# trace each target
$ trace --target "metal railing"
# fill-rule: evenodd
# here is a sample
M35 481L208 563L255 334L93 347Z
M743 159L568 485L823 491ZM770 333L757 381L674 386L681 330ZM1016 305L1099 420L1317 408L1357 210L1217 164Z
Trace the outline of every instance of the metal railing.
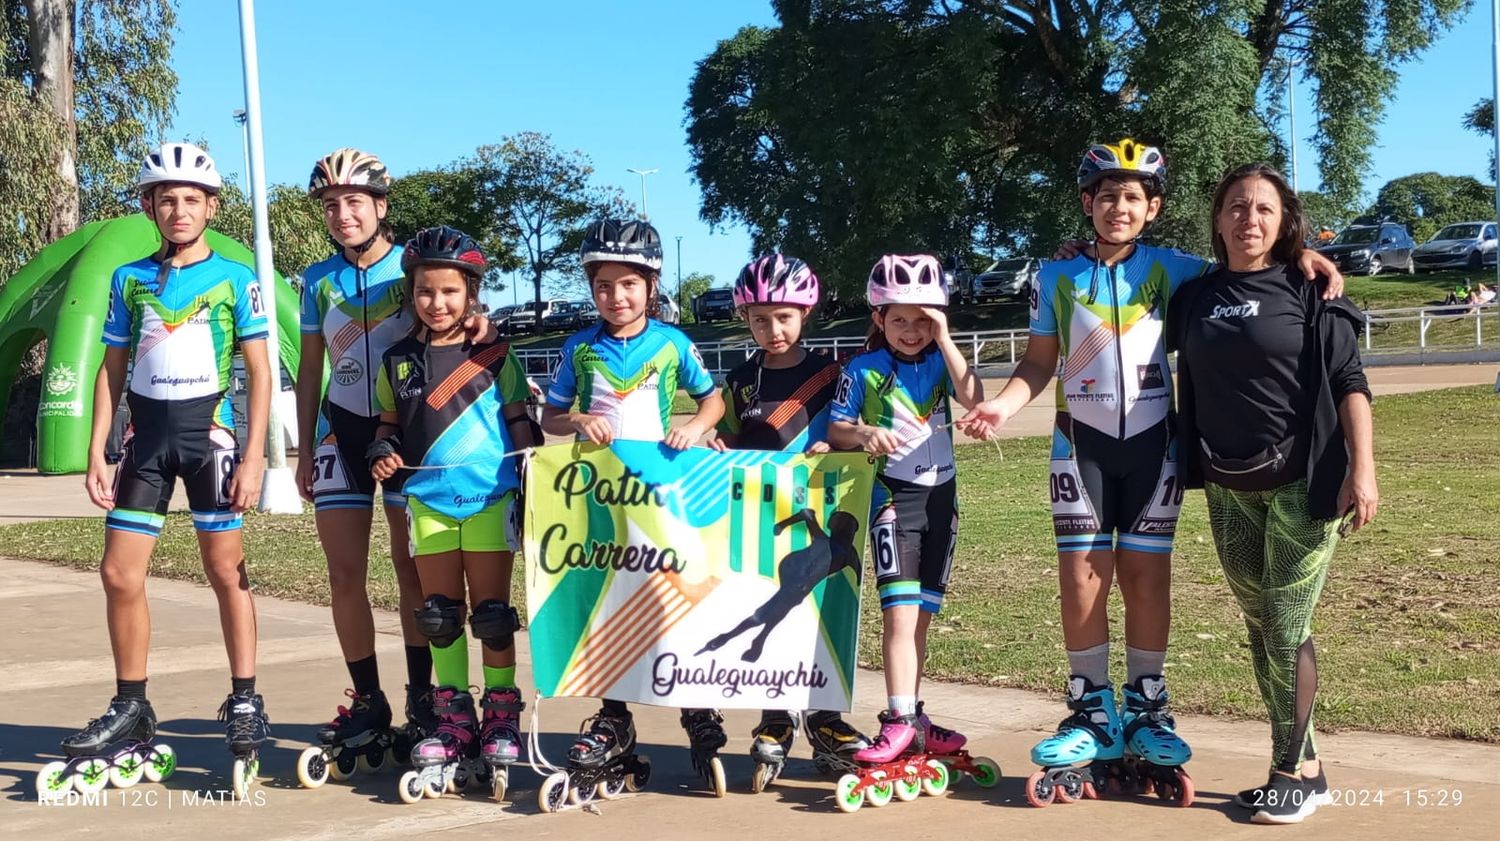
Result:
M1390 353L1415 350L1481 348L1487 341L1491 344L1500 343L1500 301L1480 305L1458 304L1365 311L1364 350L1373 353ZM1493 322L1488 330L1484 327L1486 320Z

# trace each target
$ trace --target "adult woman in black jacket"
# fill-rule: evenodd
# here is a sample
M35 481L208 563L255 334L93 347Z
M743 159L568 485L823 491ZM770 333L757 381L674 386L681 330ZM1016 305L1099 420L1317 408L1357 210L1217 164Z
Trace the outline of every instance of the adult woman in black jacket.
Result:
M1358 330L1363 318L1345 297L1326 302L1293 271L1307 231L1299 200L1278 172L1261 163L1229 172L1216 191L1213 206L1213 244L1220 266L1200 282L1183 286L1168 304L1168 345L1178 351L1181 466L1186 486L1205 488L1215 543L1227 580L1245 616L1256 678L1272 722L1273 770L1266 785L1240 792L1238 803L1254 809L1256 823L1297 823L1327 800L1327 783L1316 754L1311 715L1318 678L1310 622L1339 536L1367 524L1378 510L1369 391L1358 353Z

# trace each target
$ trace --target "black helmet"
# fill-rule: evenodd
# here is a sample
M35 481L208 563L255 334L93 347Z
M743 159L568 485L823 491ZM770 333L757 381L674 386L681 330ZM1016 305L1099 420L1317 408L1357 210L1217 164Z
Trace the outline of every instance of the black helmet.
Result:
M409 276L418 266L446 266L456 268L475 278L482 278L487 270L487 261L478 243L466 233L448 226L424 228L405 244L401 264L404 273Z
M602 219L589 226L580 249L581 262L585 267L598 262L619 262L640 266L659 273L664 262L661 241L657 231L649 222Z

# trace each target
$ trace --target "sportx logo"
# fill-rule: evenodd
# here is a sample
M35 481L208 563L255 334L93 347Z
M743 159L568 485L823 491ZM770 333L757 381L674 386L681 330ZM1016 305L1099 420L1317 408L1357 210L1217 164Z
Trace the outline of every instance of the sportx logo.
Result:
M1209 317L1212 319L1257 317L1261 301L1251 300L1243 304L1229 306L1219 305L1214 307Z

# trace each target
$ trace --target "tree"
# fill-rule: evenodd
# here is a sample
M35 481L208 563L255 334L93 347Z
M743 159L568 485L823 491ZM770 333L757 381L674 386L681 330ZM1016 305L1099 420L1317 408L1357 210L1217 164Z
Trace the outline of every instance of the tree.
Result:
M146 140L165 131L172 109L178 80L169 65L176 17L170 0L98 0L81 4L74 0L0 0L0 50L4 77L26 91L38 108L50 114L53 127L46 145L24 149L24 132L0 132L0 155L7 167L28 163L28 174L16 180L39 185L43 179L34 159L43 156L52 172L45 194L48 198L45 215L37 215L36 195L23 196L19 206L25 217L4 219L5 226L38 228L43 245L69 233L83 223L129 211L129 190ZM5 98L14 100L20 91L12 84Z
M693 304L696 298L712 287L716 281L714 275L695 272L683 278L680 288L675 296L681 309L681 324L696 323L697 319Z
M1494 101L1491 97L1479 101L1465 116L1463 122L1464 127L1481 135L1492 138L1496 130L1494 106ZM1489 151L1491 179L1497 178L1497 173L1495 156L1493 148Z
M333 247L317 204L308 197L304 186L297 185L273 185L268 191L267 210L275 271L290 279L300 275L310 265L328 256ZM254 244L253 211L249 199L234 181L226 181L220 195L220 207L211 227L253 248Z
M1326 227L1334 231L1338 231L1350 224L1357 214L1352 208L1341 206L1328 194L1315 191L1301 191L1299 194L1307 220L1313 231Z
M1170 199L1153 235L1174 245L1207 248L1207 196L1225 169L1252 159L1280 160L1277 96L1291 60L1315 92L1322 186L1339 207L1354 205L1396 66L1421 52L1467 6L1466 0L1234 0L1214 5L1197 0L1065 0L1055 3L964 0L778 0L778 27L742 29L699 63L686 104L688 139L707 223L738 221L750 228L758 249L779 245L815 259L821 273L847 288L882 250L1049 252L1058 239L1079 232L1083 221L1073 175L1082 152L1091 141L1129 136L1165 147L1170 165Z
M588 222L601 217L633 214L633 209L617 188L599 188L590 183L593 168L587 156L578 151L562 152L554 146L549 136L533 132L524 132L505 139L499 144L480 147L473 158L460 163L458 168L472 170L477 174L476 188L482 205L500 208L498 229L508 241L520 244L516 250L532 277L538 318L543 284L545 278L561 279L568 274L579 275L577 253Z
M1451 223L1494 218L1494 188L1468 176L1447 176L1432 172L1424 172L1393 179L1381 188L1369 214L1378 218L1388 217L1405 225L1418 243L1427 240L1443 226Z
M525 264L517 252L512 229L494 191L484 189L484 173L472 161L462 161L448 167L414 172L394 180L389 196L389 221L399 242L408 240L424 227L446 224L468 233L479 241L492 267L483 284L487 289L500 290L505 288L504 275L522 268Z

